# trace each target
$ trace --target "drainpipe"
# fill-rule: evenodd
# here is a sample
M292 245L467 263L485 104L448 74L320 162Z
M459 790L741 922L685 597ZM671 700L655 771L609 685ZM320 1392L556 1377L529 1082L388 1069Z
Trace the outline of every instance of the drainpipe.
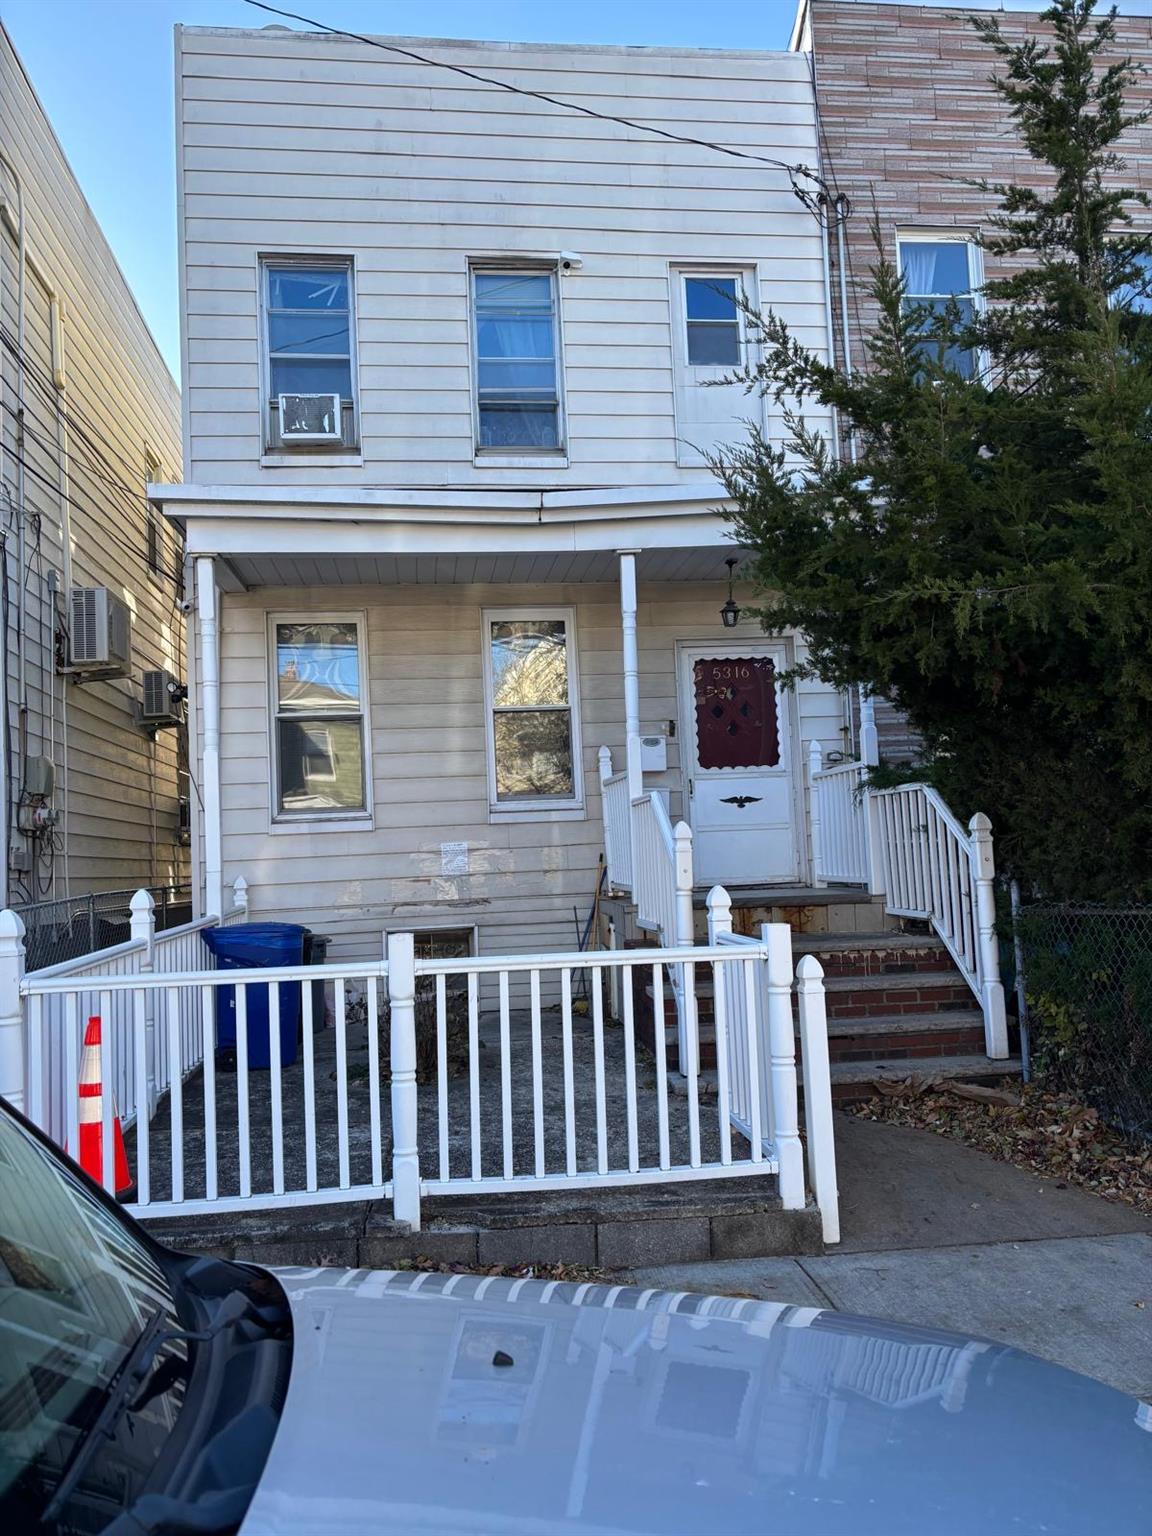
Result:
M643 782L641 765L637 617L636 550L618 550L621 610L626 738L626 763L629 799L629 824L634 895L638 866L635 832L635 818L630 804L643 794Z
M830 367L835 365L836 353L833 316L833 306L830 271L830 249L826 219L820 219L819 224L821 233L822 251L822 268L826 333L828 340L828 360ZM841 440L838 412L833 407L831 414L834 452L838 461L841 455ZM827 199L823 199L822 204L827 212L831 206Z
M18 170L6 154L0 150L0 161L15 185L17 204L17 358L16 489L17 511L17 651L18 765L22 765L24 758L27 701L26 692L25 621L26 615L25 573L26 553L25 516L25 473L23 461L25 453L24 418L26 373L24 360L27 272L27 236L23 182ZM4 892L7 899L9 853L12 830L10 817L14 787L6 782L12 765L7 754L4 761L6 788L4 811ZM5 720L5 745L8 746L8 720Z
M220 790L220 710L218 600L213 561L210 557L199 557L195 560L197 607L200 647L199 685L203 722L202 791L204 828L205 902L207 912L218 917L223 915L222 840Z
M841 194L835 200L839 298L840 302L843 361L845 373L850 378L853 373L853 369L850 340L844 228L846 220L846 200ZM853 463L856 459L855 435L848 434L848 456Z

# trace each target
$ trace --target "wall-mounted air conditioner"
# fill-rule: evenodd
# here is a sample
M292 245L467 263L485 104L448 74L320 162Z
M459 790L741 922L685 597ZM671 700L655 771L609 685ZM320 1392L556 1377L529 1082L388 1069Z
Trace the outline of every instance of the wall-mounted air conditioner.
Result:
M279 433L282 441L303 442L340 442L342 437L341 414L341 398L338 394L324 393L320 394L282 394L278 395Z
M105 587L73 588L70 594L67 657L65 670L82 675L86 679L121 677L129 673L131 664L131 615L126 603Z
M178 679L164 669L144 671L142 678L141 723L149 727L177 726L184 721L186 688Z

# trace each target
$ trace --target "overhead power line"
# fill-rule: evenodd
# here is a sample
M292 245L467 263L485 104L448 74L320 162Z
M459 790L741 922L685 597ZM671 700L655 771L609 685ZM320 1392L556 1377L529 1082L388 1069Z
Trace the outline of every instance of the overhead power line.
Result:
M791 163L778 158L688 135L630 119L486 75L462 65L425 55L392 42L343 29L267 3L263 0L245 0L254 8L291 20L332 36L342 37L431 67L443 69L482 84L604 122L619 125L639 133L650 134L669 141L699 148L784 171L788 175L794 194L819 218L813 193L799 185L800 180L809 181L816 192L825 191L823 180L816 171L801 162Z

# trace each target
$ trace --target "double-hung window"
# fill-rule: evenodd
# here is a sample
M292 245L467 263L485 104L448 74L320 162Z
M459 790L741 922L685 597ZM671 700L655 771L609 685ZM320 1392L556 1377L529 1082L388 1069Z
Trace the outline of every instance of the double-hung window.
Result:
M323 450L353 447L357 443L353 272L351 260L341 258L307 260L267 259L262 265L267 391L267 446L277 449Z
M548 270L474 268L471 273L477 451L530 454L560 451L563 443L560 396L559 334L556 272Z
M269 623L273 658L274 746L277 814L284 816L320 816L357 814L368 810L365 758L367 736L365 715L364 636L363 621L354 616L328 615L311 617L274 617Z
M978 247L968 239L903 233L898 237L899 267L905 286L904 306L907 310L919 316L924 330L929 331L935 317L954 303L963 322L971 321L979 306L979 290L982 284ZM942 360L945 366L966 378L974 377L980 364L975 350L952 345L946 348ZM940 350L928 339L924 344L925 354L935 356Z
M493 810L578 808L582 801L578 696L574 626L571 610L525 610L486 611L484 621L490 800Z
M687 274L683 274L687 364L693 367L739 367L743 359L742 313L739 306L743 295L739 276L735 274Z

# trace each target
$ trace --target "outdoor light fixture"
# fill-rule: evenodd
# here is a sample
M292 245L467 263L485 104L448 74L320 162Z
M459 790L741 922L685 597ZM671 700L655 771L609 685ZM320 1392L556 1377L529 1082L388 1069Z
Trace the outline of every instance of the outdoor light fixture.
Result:
M735 628L739 620L741 611L733 596L733 572L739 561L735 558L729 558L725 560L728 570L728 597L720 612L723 625L727 628Z

